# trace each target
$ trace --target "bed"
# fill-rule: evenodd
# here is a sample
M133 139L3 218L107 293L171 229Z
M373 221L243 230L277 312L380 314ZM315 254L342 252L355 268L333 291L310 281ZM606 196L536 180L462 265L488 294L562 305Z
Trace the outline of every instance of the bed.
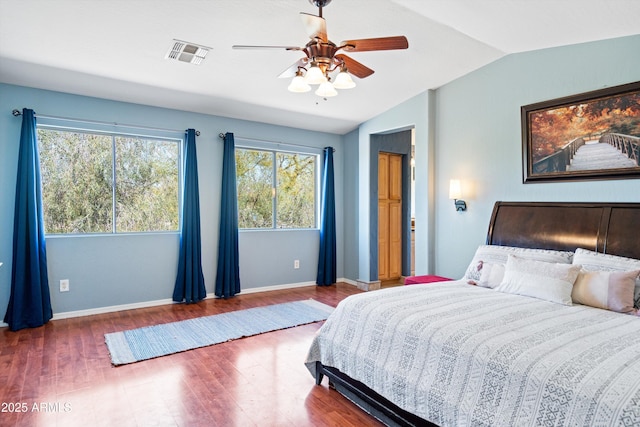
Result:
M398 287L355 295L343 300L315 336L305 363L319 385L326 375L332 387L386 425L493 426L557 425L562 426L615 425L640 426L640 317L637 312L640 283L636 273L640 266L640 203L577 203L495 202L485 245L479 247L462 280ZM606 297L581 292L595 284L609 283Z

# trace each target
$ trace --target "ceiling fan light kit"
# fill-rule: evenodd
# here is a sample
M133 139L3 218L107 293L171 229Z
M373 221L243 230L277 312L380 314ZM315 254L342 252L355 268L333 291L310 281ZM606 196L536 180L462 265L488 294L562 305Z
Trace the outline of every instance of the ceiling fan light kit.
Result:
M288 87L288 90L295 93L302 93L309 92L311 89L310 85L307 82L301 71L298 71Z
M350 75L345 68L338 73L332 86L337 89L348 89L352 88L356 86L355 82L352 79Z
M333 84L332 84L328 81L325 82L320 84L318 88L314 93L319 96L322 97L333 97L338 95L338 93L335 89Z
M304 76L307 84L322 84L327 82L328 80L326 75L318 65L312 62L312 66L309 69ZM300 67L303 69L305 68ZM298 71L302 72L301 70Z
M399 36L363 39L349 40L337 45L327 38L326 22L322 15L322 9L329 4L332 0L309 0L309 2L319 8L318 16L306 13L300 13L304 27L311 40L304 47L280 46L234 45L233 49L282 49L302 52L306 55L280 74L280 78L293 78L288 86L288 90L295 93L305 93L311 90L310 85L320 85L313 93L324 98L338 95L337 89L350 89L356 86L351 75L361 78L365 78L371 75L374 71L350 57L337 51L355 52L404 49L408 49L408 42L405 36ZM331 75L337 71L333 84Z

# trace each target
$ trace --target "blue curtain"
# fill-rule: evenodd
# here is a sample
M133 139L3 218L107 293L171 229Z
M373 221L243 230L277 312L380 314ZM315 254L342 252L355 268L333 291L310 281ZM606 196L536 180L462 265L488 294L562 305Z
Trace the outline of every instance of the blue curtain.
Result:
M182 200L182 215L178 270L173 295L173 301L191 303L198 302L206 297L206 292L201 261L201 240L199 194L196 146L196 130L188 129L186 133L186 141L184 147L184 172Z
M24 328L42 326L52 318L52 311L48 281L41 187L40 170L35 116L33 110L23 109L16 188L13 239L13 255L10 299L4 320L14 332Z
M224 144L220 219L217 272L215 290L215 296L226 298L231 297L240 292L239 263L238 236L238 215L237 198L235 152L234 133L225 133L224 138Z
M322 194L321 211L320 238L320 246L317 277L316 281L317 285L330 285L336 282L336 235L335 212L334 170L333 161L333 147L325 147L324 152L324 164Z

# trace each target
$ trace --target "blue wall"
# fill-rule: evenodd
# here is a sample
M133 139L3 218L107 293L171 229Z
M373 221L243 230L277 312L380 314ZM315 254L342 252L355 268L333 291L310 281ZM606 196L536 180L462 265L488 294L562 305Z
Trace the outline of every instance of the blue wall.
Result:
M354 130L343 137L344 157L344 167L343 172L344 180L343 189L344 193L343 202L343 222L345 225L343 230L344 252L344 277L355 280L359 277L358 272L358 231L357 224L361 216L357 197L358 191L358 130Z
M377 274L371 274L371 257L377 256L377 241L373 241L370 231L371 230L369 201L371 192L370 165L371 136L414 128L416 170L415 183L416 198L413 202L415 207L416 274L426 274L430 271L433 258L431 246L433 241L433 192L429 190L433 187L433 157L434 153L433 124L434 113L433 108L434 92L427 91L410 99L382 114L362 124L358 131L358 152L348 151L348 155L357 155L357 158L349 158L346 163L358 165L357 195L359 214L358 221L352 226L357 230L358 248L358 278L364 282L371 282L377 280Z
M495 201L557 201L640 202L640 179L523 184L520 106L640 80L640 35L629 37L510 55L486 66L438 89L436 97L436 228L435 239L436 273L451 277L461 278L477 246L485 241L489 220ZM456 213L452 201L448 199L448 181L454 178L461 179L468 206L468 212Z
M461 277L477 246L484 242L493 203L498 200L605 201L640 202L640 180L623 180L522 184L520 107L527 104L640 80L640 35L604 41L509 55L434 91L427 91L362 124L359 129L343 136L301 130L253 122L97 99L0 84L0 261L5 263L0 269L0 314L4 314L9 294L13 208L20 120L11 116L11 109L29 107L42 114L174 129L196 128L203 133L198 139L204 267L207 290L212 293L215 275L222 146L217 133L229 131L241 137L320 147L335 146L338 243L338 277L368 281L371 246L369 216L369 148L371 135L409 128L415 128L416 156L416 273ZM176 234L154 235L66 237L48 239L50 284L55 313L170 299L176 267L178 238ZM314 281L317 259L318 231L241 232L240 241L241 280L245 289ZM469 209L463 213L456 213L448 197L448 181L453 178L461 179ZM71 293L58 293L58 280L70 279ZM300 259L300 270L293 270L293 259Z
M358 165L357 193L353 197L359 200L359 218L355 221L345 219L345 228L357 230L358 247L357 260L351 250L344 252L351 262L358 262L360 280L376 280L368 275L372 248L375 243L369 237L369 153L371 135L409 126L415 128L416 195L415 199L416 237L416 274L437 274L454 278L461 278L477 246L484 243L493 206L497 200L524 201L601 201L640 202L640 180L626 180L523 184L520 109L524 105L640 80L640 35L622 38L509 55L433 91L427 91L362 124L359 129L358 150L346 149L347 163ZM449 179L461 179L468 210L462 213L456 212L452 200L448 199Z
M343 276L342 223L343 152L341 136L246 121L86 97L29 88L0 84L0 262L5 263L0 269L0 315L4 315L9 300L11 269L13 217L18 148L21 120L11 115L13 109L31 108L40 114L177 130L194 128L202 132L197 141L202 231L203 266L207 291L213 292L216 268L221 172L222 143L218 136L220 132L233 132L236 136L316 147L332 146L336 149L334 157L336 171L338 250L338 278ZM170 299L175 278L179 237L177 233L153 234L52 237L47 239L49 278L54 314L121 305L128 305ZM314 282L317 268L318 230L278 231L268 232L240 232L240 262L242 289L248 289L267 286ZM60 279L70 279L70 293L59 293ZM293 259L300 259L300 269L293 270Z

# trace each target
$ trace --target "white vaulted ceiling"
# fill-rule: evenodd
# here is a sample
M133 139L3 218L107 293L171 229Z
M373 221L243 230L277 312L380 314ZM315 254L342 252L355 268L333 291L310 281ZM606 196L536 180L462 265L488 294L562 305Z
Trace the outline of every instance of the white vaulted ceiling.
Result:
M409 41L408 50L348 53L353 58L376 71L367 79L355 79L357 87L325 101L312 93L296 94L287 91L288 79L277 79L278 75L302 56L301 52L281 50L232 50L233 44L304 46L308 40L298 12L317 14L317 8L303 0L0 0L0 82L54 90L78 94L341 134L354 129L357 125L426 90L436 88L508 54L526 51L631 35L640 33L640 0L333 0L323 11L329 38L335 42L351 39L405 35ZM213 48L200 66L164 59L175 38Z

